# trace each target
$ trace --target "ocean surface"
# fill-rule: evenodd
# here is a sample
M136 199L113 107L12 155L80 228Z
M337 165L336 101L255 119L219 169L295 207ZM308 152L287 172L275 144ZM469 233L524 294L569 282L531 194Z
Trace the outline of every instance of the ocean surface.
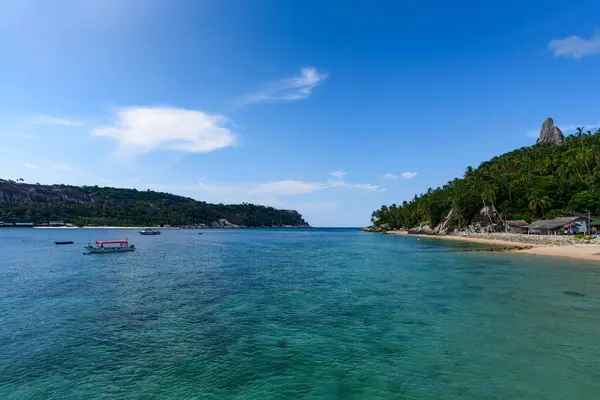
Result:
M263 230L205 230L202 236L194 230L164 230L161 236L139 236L135 230L0 229L0 399L294 399L598 399L600 395L600 264L503 253L445 253L441 250L464 246L454 242L368 233L347 229ZM82 255L84 243L128 237L138 250L132 253ZM54 246L53 240L75 240L72 246Z

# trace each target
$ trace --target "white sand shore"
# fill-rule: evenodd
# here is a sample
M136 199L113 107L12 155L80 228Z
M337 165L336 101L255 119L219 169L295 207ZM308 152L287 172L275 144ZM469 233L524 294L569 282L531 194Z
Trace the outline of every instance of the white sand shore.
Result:
M600 245L596 244L586 244L546 245L495 239L488 239L484 237L449 236L413 235L409 235L416 237L437 240L449 240L453 241L477 243L515 247L514 252L526 254L555 257L596 261L600 261ZM407 232L389 231L388 234L403 235L407 235Z

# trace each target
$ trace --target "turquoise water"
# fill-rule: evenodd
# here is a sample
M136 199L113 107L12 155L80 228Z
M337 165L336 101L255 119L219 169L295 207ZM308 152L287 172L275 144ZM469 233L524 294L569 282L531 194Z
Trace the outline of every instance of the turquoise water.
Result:
M597 399L600 387L600 265L504 253L440 253L458 243L365 233L354 230L208 230L201 236L190 230L164 231L162 236L139 236L135 231L99 230L28 230L2 229L0 233L0 399L279 399L294 398L327 399ZM127 237L139 248L136 253L84 255L82 245L91 240ZM54 246L52 241L73 239L75 246Z

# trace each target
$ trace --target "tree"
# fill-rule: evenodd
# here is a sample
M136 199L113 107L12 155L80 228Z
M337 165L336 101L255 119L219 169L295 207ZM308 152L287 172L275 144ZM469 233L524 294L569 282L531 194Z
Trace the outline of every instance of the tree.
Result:
M542 217L544 216L544 210L548 208L551 204L551 200L548 196L544 196L538 193L534 193L530 198L529 206L534 213L539 210Z
M495 210L502 221L509 218L530 220L534 217L544 217L551 209L549 217L571 211L583 212L587 209L600 213L600 206L597 202L596 193L600 193L600 129L593 133L580 128L575 135L570 136L559 146L537 146L525 147L497 157L482 163L477 168L466 167L463 178L457 178L436 189L431 189L394 208L378 210L381 223L386 222L405 226L410 228L424 222L431 222L434 226L442 220L441 216L451 214L452 222L461 225L472 222L479 216L483 206L489 217ZM492 222L491 218L485 218L488 223Z

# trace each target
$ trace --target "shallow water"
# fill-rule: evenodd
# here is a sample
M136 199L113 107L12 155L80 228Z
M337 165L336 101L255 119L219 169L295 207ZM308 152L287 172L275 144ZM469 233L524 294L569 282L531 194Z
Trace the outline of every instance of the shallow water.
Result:
M30 230L0 229L0 399L71 399L112 398L209 399L328 398L471 399L597 399L600 388L600 264L503 253L440 253L463 244L346 230L207 230L202 236L191 230L165 230L161 236L140 236L129 230ZM82 245L95 239L117 239L128 236L138 249L135 253L84 255ZM53 240L75 240L75 246L54 246Z

